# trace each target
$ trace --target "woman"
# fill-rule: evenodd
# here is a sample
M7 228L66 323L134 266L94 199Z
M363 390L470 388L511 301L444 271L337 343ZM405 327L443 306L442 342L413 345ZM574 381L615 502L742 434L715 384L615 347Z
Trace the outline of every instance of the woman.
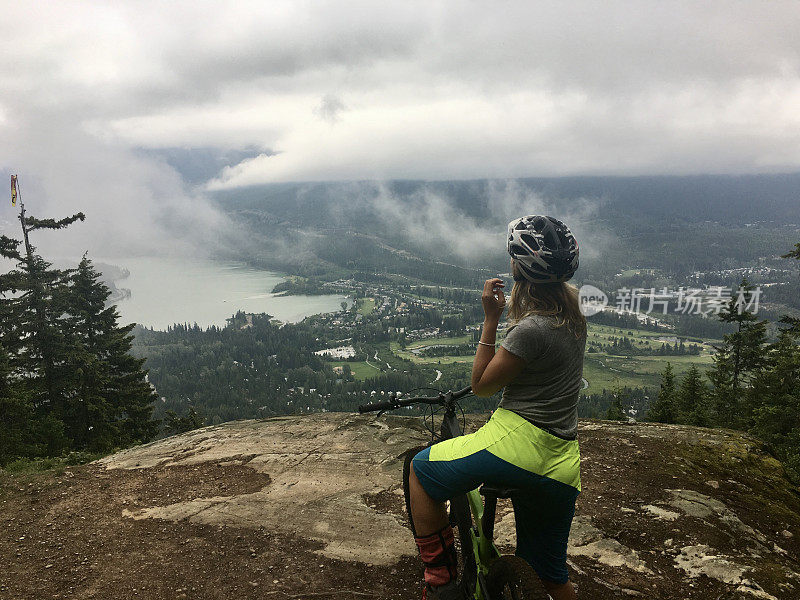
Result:
M577 289L567 282L578 268L578 244L569 229L560 221L550 217L530 215L509 223L507 245L515 281L510 298L509 319L511 326L499 350L495 351L496 330L506 303L501 279L486 280L482 296L485 319L472 370L472 390L478 396L490 396L505 387L499 406L488 423L472 434L437 444L414 456L410 478L411 507L417 545L426 568L424 600L461 598L456 583L456 555L444 501L485 484L525 489L526 493L513 499L517 536L517 555L530 562L553 600L574 600L577 594L568 579L566 563L567 540L580 487L580 459L577 438L577 403L582 381L583 357L586 339L586 321L579 308Z

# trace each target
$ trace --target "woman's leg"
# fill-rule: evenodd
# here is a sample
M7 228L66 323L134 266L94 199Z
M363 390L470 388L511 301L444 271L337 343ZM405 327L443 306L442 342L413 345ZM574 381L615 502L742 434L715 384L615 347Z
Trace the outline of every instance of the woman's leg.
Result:
M545 580L541 580L549 595L555 600L577 600L577 596L574 587L571 582L559 584L551 582Z
M416 536L421 537L427 536L439 531L448 525L448 520L445 503L434 500L425 492L416 475L412 463L409 475L410 497L411 510Z
M430 497L421 484L417 477L412 464L409 474L409 497L415 538L425 569L424 579L428 590L423 597L442 598L460 597L456 584L458 573L458 564L456 551L454 545L454 534L447 515L445 504ZM443 595L432 592L432 588L442 591L448 589L449 591Z
M541 478L538 485L532 488L530 494L524 497L516 497L512 500L514 507L517 536L517 555L523 558L533 566L546 590L554 600L576 600L577 596L573 584L568 580L567 557L568 540L578 491L564 484L545 478Z

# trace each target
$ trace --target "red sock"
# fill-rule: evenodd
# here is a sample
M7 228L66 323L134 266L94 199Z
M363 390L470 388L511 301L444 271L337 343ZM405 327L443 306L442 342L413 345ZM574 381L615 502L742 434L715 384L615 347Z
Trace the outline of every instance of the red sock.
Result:
M457 557L454 545L454 536L452 528L449 524L440 531L424 537L415 538L425 568L424 579L427 584L433 586L441 586L457 578Z

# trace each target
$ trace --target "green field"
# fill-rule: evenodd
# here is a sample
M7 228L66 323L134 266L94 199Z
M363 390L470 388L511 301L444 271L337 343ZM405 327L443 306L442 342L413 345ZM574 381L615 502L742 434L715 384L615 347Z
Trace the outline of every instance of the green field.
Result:
M417 364L424 364L428 365L458 363L472 363L473 356L452 356L430 357L421 357L413 353L411 350L424 348L429 346L438 345L451 345L456 346L461 344L468 343L471 339L471 335L462 335L464 336L452 337L432 338L416 341L408 345L404 351L398 342L390 342L390 349L393 354L401 358L412 361Z
M375 307L375 299L370 297L366 297L364 298L357 298L356 300L357 312L362 315L366 316L370 314L374 311Z
M589 394L619 386L642 387L659 387L660 375L669 361L679 379L695 363L703 370L708 369L713 365L709 345L703 345L700 355L666 356L613 356L603 352L585 353L584 377L590 386L583 392ZM436 345L457 345L469 342L472 336L465 335L457 337L430 338L413 342L403 350L398 342L391 342L388 349L396 357L422 365L452 369L462 369L468 375L473 356L420 357L410 350ZM629 337L637 347L655 349L660 348L663 342L657 338L672 337L669 333L635 330L603 325L589 324L587 344L591 341L602 344L610 344L614 338ZM707 343L715 343L718 341L703 339ZM383 358L387 353L382 350L379 355Z
M670 333L634 330L604 325L590 324L588 329L587 344L587 349L591 341L602 344L611 344L614 338L628 337L637 347L646 348L653 350L660 348L663 342L658 338L666 338L673 337ZM709 354L709 348L706 346L701 349L701 356ZM720 340L707 339L703 339L704 342L716 344ZM685 343L687 346L693 343L698 343L687 339Z
M407 345L407 349L418 349L433 345L458 345L470 342L471 340L471 336L466 334L465 335L454 337L443 337L426 339L413 342Z
M711 367L712 363L710 356L636 356L629 358L614 356L609 356L603 353L586 353L584 364L584 377L590 385L583 393L598 393L605 389L621 386L640 387L638 386L656 387L660 386L660 374L666 366L667 362L671 363L678 379L690 368L692 364L696 364L703 370Z
M418 357L414 356L411 360L418 364L432 365L441 364L445 364L462 363L471 365L473 361L473 356L450 356L428 357Z
M341 361L329 361L328 363L331 367L349 365L355 379L363 381L368 378L373 377L380 373L380 370L364 361L343 362Z

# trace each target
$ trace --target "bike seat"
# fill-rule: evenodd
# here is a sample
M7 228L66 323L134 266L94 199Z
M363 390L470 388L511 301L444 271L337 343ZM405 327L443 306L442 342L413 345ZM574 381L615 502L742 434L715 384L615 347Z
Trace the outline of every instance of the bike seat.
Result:
M488 485L484 485L479 489L479 493L484 496L492 496L496 498L510 498L518 494L524 493L524 490L519 488L507 487L500 487Z

